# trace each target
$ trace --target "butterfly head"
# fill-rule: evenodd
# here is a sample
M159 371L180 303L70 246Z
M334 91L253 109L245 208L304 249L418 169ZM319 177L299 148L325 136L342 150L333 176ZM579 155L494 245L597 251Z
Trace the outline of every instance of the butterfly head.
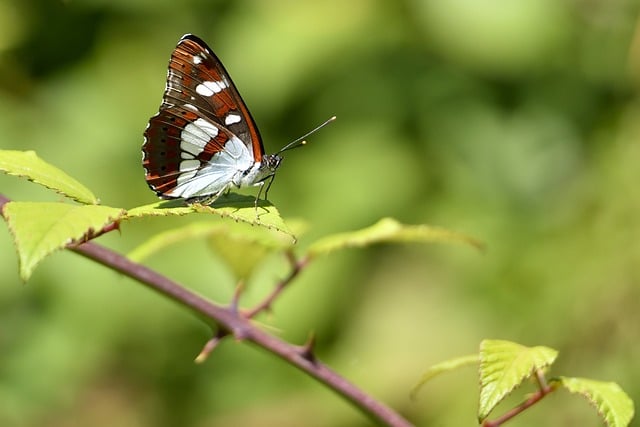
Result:
M282 160L282 157L276 153L277 154L263 155L261 163L255 165L250 171L246 171L243 180L245 180L244 185L239 185L242 186L263 185L261 184L270 178L273 179Z
M278 154L269 154L271 155L266 155L263 157L264 167L269 170L274 175L281 162L283 158Z

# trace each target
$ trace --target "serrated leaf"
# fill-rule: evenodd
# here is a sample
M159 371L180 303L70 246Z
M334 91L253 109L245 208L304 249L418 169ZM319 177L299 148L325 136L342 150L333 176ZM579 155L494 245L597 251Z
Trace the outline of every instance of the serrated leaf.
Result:
M476 353L472 355L464 356L444 361L430 367L422 376L418 383L414 387L411 392L411 398L415 399L418 393L425 383L429 381L436 376L442 373L449 372L464 366L475 365L479 363L479 357Z
M611 382L604 382L581 378L560 377L560 383L572 393L577 393L585 397L597 410L604 420L607 426L612 427L625 427L629 425L634 416L634 404L630 397L625 393L617 383Z
M75 205L62 203L8 202L3 209L3 213L13 237L18 254L21 278L26 281L40 261L55 251L63 248L71 243L81 241L99 231L109 224L117 220L124 214L124 210L100 205Z
M186 215L193 213L208 213L258 226L274 229L293 236L275 206L263 200L259 201L257 210L255 206L255 197L245 196L232 193L221 197L211 206L206 206L198 204L186 205L183 200L162 201L148 205L134 208L127 211L126 218L138 218L152 216Z
M537 370L546 368L553 363L557 356L557 350L542 346L528 347L513 342L501 340L482 340L480 347L480 363L479 367L480 385L480 396L478 418L481 423L496 406L510 393Z
M33 182L44 186L79 202L86 204L96 204L100 202L93 193L78 181L71 177L61 170L39 158L34 151L0 150L0 170L10 175L24 177Z
M482 248L482 244L476 240L462 234L441 228L424 225L404 225L391 218L383 218L372 226L356 231L336 234L320 239L309 247L308 254L312 256L324 255L339 249L355 247L362 247L385 242L416 242L421 243L444 242L461 242L469 244L477 248Z

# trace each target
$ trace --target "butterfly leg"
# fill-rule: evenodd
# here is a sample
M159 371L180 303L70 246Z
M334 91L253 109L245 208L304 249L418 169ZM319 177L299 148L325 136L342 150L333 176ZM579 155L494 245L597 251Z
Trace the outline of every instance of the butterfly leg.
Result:
M261 183L257 184L259 186L259 190L256 196L255 200L254 205L256 212L256 216L258 216L258 203L260 199L260 196L264 188L264 182L259 182Z
M217 194L202 196L197 196L186 199L185 198L185 202L189 205L195 204L208 205L212 204L219 196L218 192Z
M185 200L188 205L199 204L208 206L215 202L222 194L227 194L230 190L230 186L226 186L226 187L216 193L207 195L199 196L192 197Z
M268 192L275 178L275 173L269 177L269 181L267 185L265 190L265 194L264 199L267 200L268 200Z
M265 196L263 200L268 201L266 197L267 192L271 184L272 179L271 179L265 189L265 181L261 181L255 185L259 186L259 190L256 196L254 204L255 209L256 213L256 219L259 220L260 213L259 215L258 210L259 207L261 208L267 213L269 212L267 208L263 206L258 206L259 203L261 195L264 189L265 191Z

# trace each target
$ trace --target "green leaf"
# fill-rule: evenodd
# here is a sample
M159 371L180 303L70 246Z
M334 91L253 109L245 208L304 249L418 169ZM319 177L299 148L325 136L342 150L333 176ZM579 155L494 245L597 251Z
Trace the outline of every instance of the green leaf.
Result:
M168 230L155 235L138 246L128 253L127 256L131 261L140 262L165 248L178 243L208 236L216 229L222 226L220 223L204 222L198 222L189 224L185 226Z
M265 256L274 251L287 249L293 245L294 241L288 234L264 228L255 228L243 223L226 222L201 222L189 224L183 227L172 229L156 235L136 248L129 254L129 258L138 262L154 253L171 245L187 240L192 240L196 238L206 238L209 245L223 258L236 274L239 277L245 278L259 261Z
M277 209L267 201L260 200L256 209L255 204L255 198L251 196L245 196L232 193L221 197L211 206L206 206L198 204L186 205L183 200L162 201L148 205L138 207L128 210L125 219L152 216L186 215L193 213L203 213L214 214L226 218L276 230L294 236L281 217Z
M291 247L294 243L290 236L267 229L252 230L246 224L232 224L226 223L224 227L219 229L208 238L208 246L230 267L237 279L246 280L256 267L262 262L265 257L274 252L286 250Z
M480 398L478 416L479 421L482 422L496 406L510 393L526 379L530 377L537 370L546 368L553 363L557 356L557 350L542 346L528 347L508 341L498 340L482 340L480 347L480 363L479 367L480 383Z
M477 354L465 356L447 360L432 366L425 372L418 383L414 387L411 392L411 398L415 399L419 391L424 385L427 382L436 376L442 373L449 372L464 366L475 365L479 362L479 358Z
M38 263L48 255L74 242L80 242L94 235L107 225L117 220L124 214L124 210L100 205L76 205L61 203L9 202L3 207L3 214L13 236L19 259L21 278L26 281L30 276Z
M607 426L612 427L625 427L629 425L634 415L634 404L630 397L623 391L619 385L613 382L604 382L581 378L560 377L560 383L572 393L577 393L585 397L597 410L604 420Z
M308 252L311 257L327 254L339 249L368 246L373 244L387 242L416 242L420 243L443 242L461 242L469 244L477 248L482 248L482 244L476 240L468 236L441 228L424 225L404 225L391 218L383 218L372 226L359 230L331 235L319 240L310 246Z
M34 151L26 151L0 150L0 170L10 175L24 177L31 181L44 186L79 202L86 204L96 204L100 202L93 193L83 185L71 177L61 170L39 158Z

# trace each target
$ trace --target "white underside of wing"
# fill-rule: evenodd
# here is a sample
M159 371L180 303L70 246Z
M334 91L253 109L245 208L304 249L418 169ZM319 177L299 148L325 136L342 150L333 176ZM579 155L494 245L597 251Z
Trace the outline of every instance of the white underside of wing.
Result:
M180 165L180 175L177 180L177 186L167 194L173 197L189 198L220 193L233 186L246 186L247 182L243 179L243 172L252 169L258 170L260 163L256 163L252 153L246 145L236 136L232 136L225 145L223 150L215 154L205 166L199 169L200 163L194 157L202 151L214 131L214 128L217 135L218 129L210 125L207 127L197 126L193 129L184 128L181 146L183 152L183 159ZM188 156L184 155L186 150Z

